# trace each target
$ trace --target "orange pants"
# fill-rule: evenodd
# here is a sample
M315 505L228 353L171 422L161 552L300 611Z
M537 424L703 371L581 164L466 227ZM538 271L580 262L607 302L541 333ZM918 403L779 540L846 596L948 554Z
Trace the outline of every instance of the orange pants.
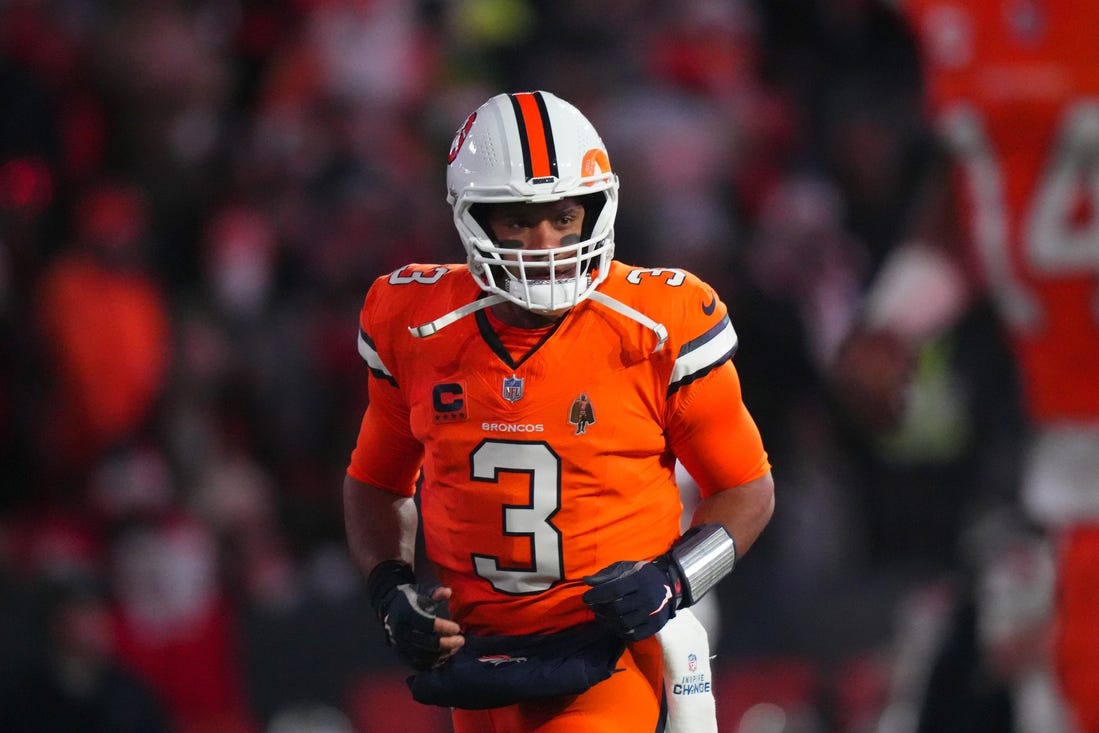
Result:
M580 695L542 700L486 710L453 710L452 719L455 733L656 733L661 722L661 703L663 696L663 663L660 643L654 637L630 645L619 660L615 674Z
M1064 695L1075 718L1078 733L1099 733L1099 526L1076 527L1065 534L1060 550L1057 607L1058 616L1055 652L1057 671Z

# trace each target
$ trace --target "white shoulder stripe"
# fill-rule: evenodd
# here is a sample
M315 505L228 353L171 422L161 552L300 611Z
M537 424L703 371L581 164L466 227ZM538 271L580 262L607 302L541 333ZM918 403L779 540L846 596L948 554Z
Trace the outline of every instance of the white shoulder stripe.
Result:
M392 375L381 359L371 342L364 332L360 329L358 336L358 352L370 368L370 369L392 379Z
M679 355L675 361L670 381L669 387L673 388L682 382L690 381L692 377L708 370L728 358L737 349L738 337L730 320L726 317L712 329L699 338L684 345L680 350Z

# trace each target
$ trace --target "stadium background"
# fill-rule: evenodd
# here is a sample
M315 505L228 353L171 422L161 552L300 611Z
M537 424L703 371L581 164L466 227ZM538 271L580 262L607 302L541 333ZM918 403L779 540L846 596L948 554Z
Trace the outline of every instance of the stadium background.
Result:
M188 732L448 731L446 716L410 703L344 550L339 486L364 401L365 371L354 348L357 311L370 280L406 262L447 262L462 256L444 199L444 159L454 128L484 99L500 90L550 89L584 109L606 140L623 185L616 251L623 262L688 268L711 282L728 303L742 343L736 362L774 463L779 508L763 539L716 595L721 620L715 644L722 731L905 731L919 707L931 653L969 603L972 572L988 547L1011 537L1010 507L1019 424L1013 378L994 325L982 308L920 361L927 408L898 439L884 441L851 425L828 398L826 367L870 277L901 231L927 142L914 40L888 5L870 0L651 1L421 0L0 0L0 660L0 707L57 636L41 605L59 594L107 594L112 655L168 709L174 729Z

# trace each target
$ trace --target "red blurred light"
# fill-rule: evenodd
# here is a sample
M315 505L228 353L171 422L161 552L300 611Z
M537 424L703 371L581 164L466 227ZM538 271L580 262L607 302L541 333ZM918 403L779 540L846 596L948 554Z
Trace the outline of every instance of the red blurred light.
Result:
M45 164L34 158L18 158L6 162L0 168L0 207L26 215L36 215L42 212L51 202L53 195L53 184L51 172Z

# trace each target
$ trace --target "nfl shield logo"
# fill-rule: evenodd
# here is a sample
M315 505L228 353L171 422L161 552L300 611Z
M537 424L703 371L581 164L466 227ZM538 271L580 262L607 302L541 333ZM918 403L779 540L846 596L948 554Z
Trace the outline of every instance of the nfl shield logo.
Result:
M503 378L502 395L505 400L509 402L515 402L523 397L523 385L524 379L516 377L513 373L512 377Z
M688 654L688 670L691 672L695 672L697 668L697 656L693 653Z

